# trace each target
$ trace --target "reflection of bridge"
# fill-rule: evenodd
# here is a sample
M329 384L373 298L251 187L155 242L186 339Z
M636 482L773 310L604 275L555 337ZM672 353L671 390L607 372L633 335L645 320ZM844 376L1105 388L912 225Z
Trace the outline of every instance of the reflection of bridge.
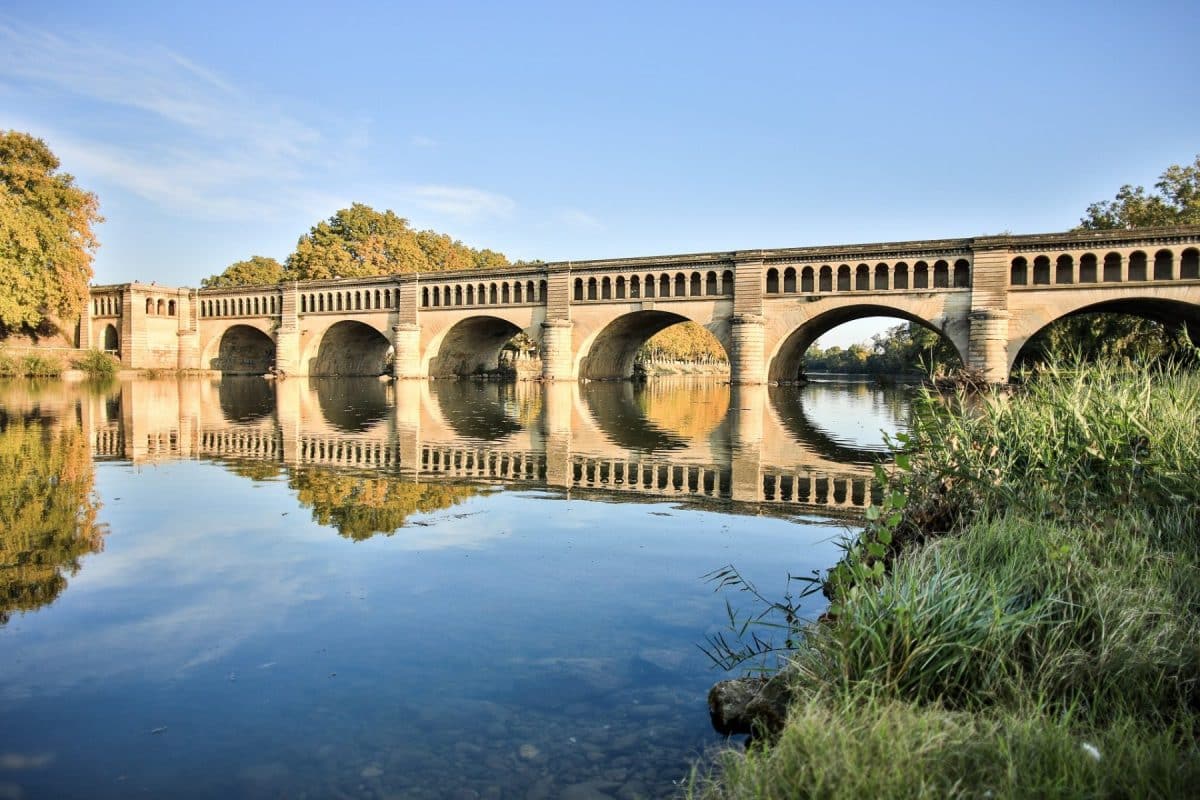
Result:
M121 458L139 462L175 458L212 458L379 471L416 480L439 479L498 482L660 497L766 502L852 508L868 504L871 453L859 452L850 464L831 459L815 425L798 426L790 420L804 412L777 395L771 403L764 386L709 388L723 394L711 415L687 433L664 429L651 399L637 397L628 383L585 387L571 383L507 385L465 383L434 385L422 382L367 383L361 392L341 381L228 379L171 381L125 380L117 402L88 397L83 415L97 458ZM371 386L381 390L373 405L348 416L330 397L369 395ZM637 414L642 426L629 422Z
M216 369L228 373L265 373L272 365L299 375L377 375L389 368L396 378L444 376L495 367L500 348L521 330L540 343L546 380L629 377L637 348L656 332L686 319L707 327L728 351L735 384L789 380L797 377L806 348L824 332L855 318L884 315L922 323L946 336L966 362L996 381L1005 379L1022 346L1038 331L1062 317L1093 311L1123 311L1185 328L1200 341L1200 226L1129 231L1081 232L720 253L550 264L499 270L315 281L278 286L193 290L135 284L95 287L81 326L81 346L119 350L125 366Z

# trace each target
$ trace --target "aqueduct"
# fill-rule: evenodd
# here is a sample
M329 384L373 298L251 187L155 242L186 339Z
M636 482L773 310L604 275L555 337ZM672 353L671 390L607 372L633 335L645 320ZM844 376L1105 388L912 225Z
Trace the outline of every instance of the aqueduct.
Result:
M519 331L539 343L545 380L610 379L629 377L637 349L655 332L687 319L712 331L729 356L732 382L750 384L792 380L798 375L806 348L820 335L846 321L869 316L890 316L931 327L952 343L966 364L979 369L992 381L1005 381L1022 346L1038 331L1064 316L1106 310L1135 314L1186 329L1195 341L1200 340L1200 226L1133 230L1091 231L733 252L543 264L490 270L311 281L270 286L192 290L135 283L94 287L81 324L80 346L116 351L127 368L211 369L227 373L260 374L273 367L294 375L377 375L386 371L396 378L445 377L495 367L501 347Z

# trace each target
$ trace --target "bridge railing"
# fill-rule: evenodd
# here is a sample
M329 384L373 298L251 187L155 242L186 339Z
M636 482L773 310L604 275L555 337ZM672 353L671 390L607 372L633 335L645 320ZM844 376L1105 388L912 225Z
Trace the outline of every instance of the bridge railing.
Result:
M1018 289L1033 289L1057 286L1083 286L1099 284L1128 283L1147 284L1184 280L1200 280L1200 248L1183 244L1164 247L1097 247L1068 250L1029 250L1012 258L1010 264L1009 285Z

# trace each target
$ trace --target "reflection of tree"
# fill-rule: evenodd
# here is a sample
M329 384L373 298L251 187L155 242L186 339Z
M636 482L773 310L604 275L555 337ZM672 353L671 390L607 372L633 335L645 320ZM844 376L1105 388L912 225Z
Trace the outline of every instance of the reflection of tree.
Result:
M441 483L417 484L391 476L382 477L340 472L323 468L303 468L293 471L288 485L297 492L300 503L313 508L313 519L321 524L335 526L341 535L357 541L368 539L379 533L390 535L403 526L408 516L417 512L428 512L450 507L479 493L478 487Z
M100 506L93 496L93 468L85 437L78 429L51 431L42 421L0 417L0 625L7 623L12 611L30 611L53 602L67 585L67 577L79 571L81 557L102 550L104 529L95 521Z
M724 420L729 410L730 392L729 385L712 381L694 381L682 385L668 381L651 381L639 392L638 402L648 419L664 429L694 440L702 440Z

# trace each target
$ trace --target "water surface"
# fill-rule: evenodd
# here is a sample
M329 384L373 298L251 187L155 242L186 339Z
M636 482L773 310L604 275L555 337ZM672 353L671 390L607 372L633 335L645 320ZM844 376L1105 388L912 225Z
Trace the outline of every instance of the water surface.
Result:
M697 645L724 627L725 602L702 577L730 562L768 593L783 592L788 577L828 567L868 497L869 466L881 455L881 431L901 428L908 410L903 391L856 384L740 388L699 380L551 385L329 380L126 380L106 388L21 382L0 388L0 797L556 797L569 788L598 797L664 796L706 750L722 743L707 723L705 692L720 677Z

